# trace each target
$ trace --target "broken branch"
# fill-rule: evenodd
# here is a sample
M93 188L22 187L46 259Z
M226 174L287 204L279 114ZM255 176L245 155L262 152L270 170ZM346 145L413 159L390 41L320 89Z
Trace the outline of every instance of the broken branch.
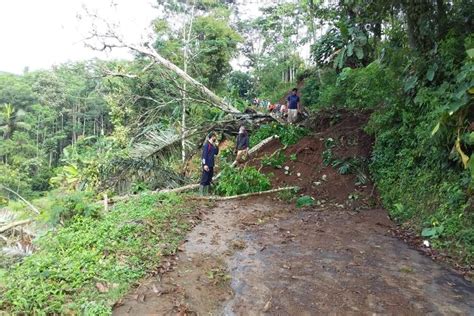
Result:
M297 190L300 188L296 186L291 186L293 187L285 187L274 189L264 191L247 193L238 195L221 197L222 196L197 196L193 198L197 199L201 199L210 200L221 201L235 199L253 196L268 194L274 193L282 191L293 190Z
M9 224L2 227L0 227L0 233L6 232L7 231L15 227L28 224L34 221L32 220L34 219L26 219L28 220L24 220L13 222Z
M2 188L7 191L15 195L22 201L33 211L37 214L40 214L40 211L33 205L24 198L18 193L11 189L5 186L0 184L0 188Z

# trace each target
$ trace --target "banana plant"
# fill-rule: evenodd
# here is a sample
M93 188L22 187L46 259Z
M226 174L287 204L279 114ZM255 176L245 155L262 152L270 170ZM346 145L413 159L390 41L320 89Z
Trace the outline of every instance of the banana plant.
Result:
M20 109L15 108L12 104L6 103L2 105L0 112L0 131L2 131L4 141L11 138L15 130L22 129L28 130L30 128L29 124L22 121L26 114L26 112Z

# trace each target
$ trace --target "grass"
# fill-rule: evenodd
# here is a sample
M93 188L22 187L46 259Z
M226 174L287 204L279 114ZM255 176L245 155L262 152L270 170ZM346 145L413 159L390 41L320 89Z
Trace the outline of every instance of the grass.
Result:
M158 267L162 257L176 251L188 228L185 215L191 211L185 204L182 198L172 194L145 194L118 204L100 219L81 217L75 218L70 225L48 233L37 240L38 251L8 271L8 275L2 284L0 309L13 314L19 313L43 315L48 314L69 314L106 315L110 314L113 303L125 293L133 283Z

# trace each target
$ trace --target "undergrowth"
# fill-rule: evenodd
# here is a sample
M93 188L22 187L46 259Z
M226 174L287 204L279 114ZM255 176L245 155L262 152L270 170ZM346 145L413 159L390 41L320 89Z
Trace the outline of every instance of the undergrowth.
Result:
M465 37L464 43L454 35L441 42L438 50L430 53L428 57L387 46L384 58L375 61L365 67L342 69L340 73L326 71L320 78L315 75L309 79L319 82L318 89L314 83L308 86L311 106L316 109L334 106L374 110L365 131L374 136L375 142L370 163L370 169L384 205L389 211L392 219L428 239L435 248L441 249L459 262L469 265L474 261L474 142L472 127L473 113L472 109L474 53L474 37ZM323 162L334 167L341 173L358 173L363 170L364 162L352 159L337 159L332 148L337 145L334 140L326 140Z
M0 309L12 313L39 314L69 314L106 315L110 314L112 304L126 292L133 283L158 266L163 255L174 253L183 237L188 227L182 216L191 210L184 206L182 198L172 194L145 194L118 204L100 220L90 217L76 216L69 225L50 232L40 238L36 243L39 250L12 268L8 273L2 289L0 304Z
M281 149L280 149L271 154L272 155L265 154L265 155L261 160L261 164L264 166L271 166L275 168L282 168L282 166L286 160L286 156L285 155Z
M269 176L261 173L254 167L245 167L241 169L236 169L226 166L223 171L215 190L217 194L222 195L229 196L247 193L263 191L271 188Z
M337 145L336 141L332 138L328 138L324 140L325 149L322 153L322 161L325 166L331 166L337 170L339 174L343 175L348 174L352 174L356 175L356 185L365 185L368 181L369 178L368 173L368 163L366 158L360 157L337 158L333 151L333 150Z
M296 144L300 139L309 134L309 130L305 128L293 125L283 125L274 123L276 124L266 124L261 126L256 132L251 135L250 140L250 147L255 146L263 140L269 137L274 135L278 135L281 143L285 146Z

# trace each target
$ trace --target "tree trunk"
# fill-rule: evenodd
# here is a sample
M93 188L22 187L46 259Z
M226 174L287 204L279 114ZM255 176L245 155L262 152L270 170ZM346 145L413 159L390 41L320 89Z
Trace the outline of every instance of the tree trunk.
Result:
M437 13L438 29L438 33L437 35L439 40L443 39L446 34L447 30L447 17L446 8L445 4L443 0L438 0L436 1L437 5Z
M430 21L436 17L432 16L434 15L434 9L433 5L430 1L426 0L413 1L405 0L402 3L405 12L407 24L407 31L410 48L417 51L424 52L428 51L431 47L433 42L433 37L431 36L424 35L420 28L423 27L423 23L426 22L433 26L432 21Z
M181 126L182 124L181 133L181 149L182 163L185 164L186 162L186 150L185 146L186 142L186 103L187 93L186 95L187 87L186 80L183 84L182 95L182 109ZM188 50L189 44L191 37L192 28L194 19L194 9L195 7L193 3L191 12L191 16L189 24L189 30L186 29L186 22L183 28L183 39L184 43L183 58L183 70L187 75L188 67Z
M0 184L0 188L2 188L10 193L14 194L16 196L22 201L33 211L37 214L40 214L40 211L33 205L20 195L20 194L13 190L5 186ZM18 189L17 190L18 192Z
M197 196L192 198L199 199L218 201L222 201L241 198L260 195L269 194L278 192L282 191L297 190L300 188L296 186L291 186L293 187L283 187L264 191L254 192L237 195L231 196Z
M161 65L167 69L173 72L196 89L203 95L207 97L211 104L225 112L233 114L242 114L238 109L227 103L221 98L208 89L208 88L190 76L184 71L180 68L168 60L163 57L155 50L149 47L145 48L134 46L126 46L135 51L146 55L157 63Z
M36 137L36 156L39 157L39 141L40 125L40 121L39 116L37 116L37 120Z

